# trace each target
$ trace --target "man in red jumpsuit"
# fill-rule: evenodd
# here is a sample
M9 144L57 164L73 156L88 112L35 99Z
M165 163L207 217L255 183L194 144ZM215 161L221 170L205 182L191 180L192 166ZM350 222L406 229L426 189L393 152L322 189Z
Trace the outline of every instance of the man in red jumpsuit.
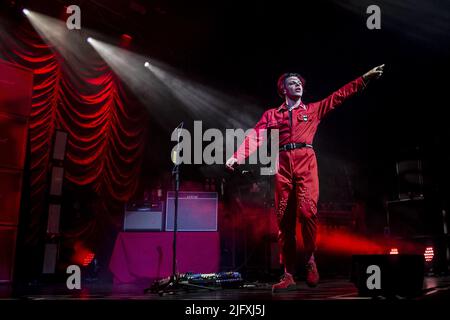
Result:
M255 126L253 132L249 134L233 156L227 160L226 166L233 171L235 165L243 163L262 143L263 135L258 135L262 129L279 129L279 144L280 148L277 171L275 178L275 203L279 232L278 236L282 261L284 265L284 274L280 282L272 286L273 291L294 288L296 284L293 276L295 272L296 244L296 218L300 221L307 263L306 268L307 273L306 282L311 287L317 286L319 280L319 276L313 254L316 250L317 224L317 204L319 196L319 184L316 158L312 143L319 123L326 114L341 104L347 99L363 89L372 78L377 78L382 75L384 64L373 69L342 87L323 100L317 102L305 104L301 100L305 81L299 74L291 73L283 74L279 79L277 85L278 93L285 100L281 106L266 111ZM290 203L293 199L295 204L294 211Z

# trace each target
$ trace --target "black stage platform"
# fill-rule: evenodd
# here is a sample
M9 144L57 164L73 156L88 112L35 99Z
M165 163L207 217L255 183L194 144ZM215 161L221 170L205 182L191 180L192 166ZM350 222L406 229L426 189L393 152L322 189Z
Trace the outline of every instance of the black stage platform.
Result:
M27 318L39 315L49 319L87 319L103 318L113 314L115 319L130 319L138 317L148 319L279 319L302 319L313 316L316 320L329 316L347 319L385 319L400 316L404 319L415 318L422 316L445 314L450 300L450 276L446 277L425 277L423 294L415 298L393 297L360 297L354 285L347 279L324 279L317 288L309 288L303 283L298 284L297 290L275 294L271 292L271 283L248 283L242 288L231 289L179 291L174 294L159 295L155 294L144 294L145 285L127 285L115 286L97 283L84 284L81 290L70 292L61 285L36 286L12 290L0 285L1 290L0 307L4 314L13 314L19 318Z
M260 283L256 282L246 283L240 288L226 289L216 288L216 290L198 289L193 288L188 290L179 289L172 294L168 293L161 295L153 293L144 293L145 285L118 285L95 283L83 283L81 290L68 290L64 284L54 285L36 285L13 289L6 285L0 285L0 300L26 300L30 301L55 300L235 300L258 300L262 301L275 300L291 300L295 301L306 300L349 300L376 299L369 297L360 297L354 284L344 278L337 279L323 279L317 288L308 288L304 282L298 281L296 290L291 290L286 292L272 293L271 288L272 283ZM415 300L428 299L439 299L450 296L450 276L442 276L440 277L425 277L422 295L411 299ZM406 298L400 297L394 297L401 300ZM377 299L384 299L382 296Z

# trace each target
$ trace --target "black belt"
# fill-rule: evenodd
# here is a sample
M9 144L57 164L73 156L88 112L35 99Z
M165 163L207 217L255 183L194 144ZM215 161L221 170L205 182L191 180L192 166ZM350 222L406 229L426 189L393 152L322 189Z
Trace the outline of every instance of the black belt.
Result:
M313 148L314 147L310 144L304 143L290 143L288 144L287 144L280 146L279 151L287 151L300 148L305 148L305 147L309 148Z

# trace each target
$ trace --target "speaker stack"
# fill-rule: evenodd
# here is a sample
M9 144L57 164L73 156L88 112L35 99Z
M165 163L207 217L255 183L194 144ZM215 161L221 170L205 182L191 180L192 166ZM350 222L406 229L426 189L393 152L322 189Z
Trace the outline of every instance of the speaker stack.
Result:
M55 132L51 162L51 174L49 196L49 203L47 221L46 240L45 244L44 257L42 272L44 274L53 274L56 272L56 268L59 252L60 242L59 244L60 234L60 220L62 196L64 177L64 165L65 155L68 133L57 129Z
M0 282L11 282L13 275L15 252L22 188L22 180L26 153L28 122L30 112L33 86L33 71L5 62L0 62Z

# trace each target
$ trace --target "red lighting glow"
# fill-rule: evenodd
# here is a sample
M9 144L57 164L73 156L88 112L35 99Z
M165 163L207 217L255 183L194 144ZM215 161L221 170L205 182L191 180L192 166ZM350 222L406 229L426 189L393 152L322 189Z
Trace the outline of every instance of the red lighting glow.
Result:
M370 239L345 230L328 230L325 228L320 228L318 236L318 245L323 251L335 253L351 255L354 254L379 254L384 252L384 248L380 241L374 238ZM297 240L300 241L299 247L303 247L302 239L301 235L297 235Z

